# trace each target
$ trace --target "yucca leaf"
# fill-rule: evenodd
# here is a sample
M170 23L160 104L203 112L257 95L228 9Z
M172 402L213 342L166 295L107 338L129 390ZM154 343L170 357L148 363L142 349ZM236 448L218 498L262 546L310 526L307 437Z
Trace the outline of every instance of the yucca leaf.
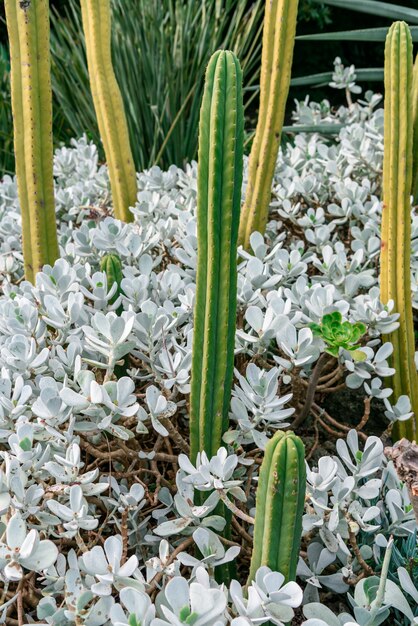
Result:
M344 128L344 124L325 123L323 124L301 125L294 125L284 126L282 130L283 132L288 134L307 133L318 133L326 135L329 134L338 134L342 128Z
M373 28L345 31L329 32L301 35L296 37L297 40L306 41L346 41L383 42L385 41L389 27L376 27L378 28ZM418 26L410 28L413 41L418 41Z
M319 73L295 78L291 80L291 86L294 87L309 86L313 85L320 86L328 85L332 80L333 72L323 72ZM374 81L378 82L383 81L384 73L383 68L364 68L360 69L356 69L356 78L357 82L366 81Z
M388 18L392 20L404 20L411 24L418 24L418 10L390 3L382 2L375 0L313 0L316 2L323 4L370 14Z

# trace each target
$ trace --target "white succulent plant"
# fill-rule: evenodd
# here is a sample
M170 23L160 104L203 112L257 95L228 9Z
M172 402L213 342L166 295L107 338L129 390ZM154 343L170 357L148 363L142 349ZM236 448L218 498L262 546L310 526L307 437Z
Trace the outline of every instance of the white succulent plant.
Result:
M387 423L410 418L409 398L394 399L384 380L390 373L391 344L380 337L396 330L399 317L392 302L380 303L377 264L380 247L382 141L383 117L379 96L366 91L362 100L337 108L308 100L296 103L295 124L337 124L336 136L300 132L279 153L272 189L271 217L265 237L255 232L251 237L251 253L239 249L237 359L230 411L231 426L214 458L188 459L188 443L182 436L187 427L197 259L196 214L197 163L163 172L157 166L138 175L139 192L132 223L126 225L110 216L109 177L96 148L85 137L57 150L54 160L55 192L61 259L37 274L35 286L23 279L20 213L16 180L6 175L0 182L0 577L8 589L0 614L0 624L17 603L19 581L28 578L41 598L36 609L25 603L26 620L56 626L82 622L86 626L190 625L286 623L301 600L301 589L294 583L285 584L280 574L261 569L245 595L239 581L221 589L214 580L216 569L238 556L238 545L224 545L217 535L226 524L217 507L219 497L237 499L251 515L259 466L254 460L254 448L263 449L274 431L290 424L324 346L309 326L335 310L351 322L361 321L368 327L362 362L343 350L334 364L342 382L377 408L382 400ZM309 544L298 568L304 586L306 626L365 626L364 583L354 585L353 614L335 615L321 603L322 588L341 595L362 573L348 531L353 532L362 556L379 573L391 536L403 547L414 537L415 523L407 490L383 455L382 445L373 436L363 443L354 430L337 444L337 454L309 462L304 532ZM403 626L417 622L415 585L407 570L394 569L383 608ZM124 269L120 296L111 303L116 292L99 266L102 256L109 253L119 254ZM355 71L336 62L333 82L353 99ZM418 275L418 219L412 218L412 274ZM418 309L418 289L413 284L413 305ZM155 604L146 591L160 594ZM245 519L251 537L251 516ZM244 158L245 181L249 162Z

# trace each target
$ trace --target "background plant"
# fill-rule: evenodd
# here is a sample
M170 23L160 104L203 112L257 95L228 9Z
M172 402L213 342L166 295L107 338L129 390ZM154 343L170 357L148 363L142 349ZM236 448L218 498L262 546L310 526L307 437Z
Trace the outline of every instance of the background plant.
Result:
M13 125L10 92L10 63L8 51L5 45L1 44L0 47L0 137L1 141L0 156L0 173L12 173L14 164L13 153L13 137L11 131Z
M138 171L155 163L167 168L172 164L181 165L197 156L197 131L205 70L211 54L220 47L233 50L239 58L243 69L245 86L249 88L257 84L261 28L264 2L258 0L247 7L245 3L228 0L198 2L166 0L156 3L145 0L114 0L112 4L113 16L113 59L115 72L124 100L135 164ZM80 136L86 132L98 143L97 125L88 92L87 73L81 37L81 21L77 0L70 0L64 16L53 16L52 48L53 52L53 82L54 94L61 111L63 129L69 129L69 136ZM245 101L249 104L254 94L250 90ZM66 71L70 60L73 69L71 73Z

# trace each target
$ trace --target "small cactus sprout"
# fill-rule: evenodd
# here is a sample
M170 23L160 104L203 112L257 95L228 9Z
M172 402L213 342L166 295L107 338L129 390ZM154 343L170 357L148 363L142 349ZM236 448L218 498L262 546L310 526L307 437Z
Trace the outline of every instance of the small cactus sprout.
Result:
M47 0L34 0L23 3L15 0L5 0L6 16L11 58L11 88L14 132L14 145L18 191L21 212L25 276L27 280L34 282L36 273L41 270L44 264L53 264L59 255L56 227L53 177L52 106L49 41L49 4Z
M103 144L108 165L115 217L127 222L133 219L128 207L135 205L137 192L136 175L129 139L128 128L121 93L114 73L111 56L111 13L110 0L81 0L82 18L86 44L87 59L92 93L99 129Z
M300 438L292 432L278 431L266 445L265 455L260 470L256 501L256 508L253 549L248 584L255 580L256 571L264 565L283 574L286 581L295 580L297 563L299 555L306 486L306 476L304 446Z
M412 440L416 431L416 422L418 418L418 378L415 363L415 342L413 321L410 271L411 253L411 206L410 197L412 181L412 103L409 95L412 90L412 68L413 64L411 35L408 26L403 22L395 22L391 27L386 38L385 57L384 147L383 172L383 207L381 233L380 277L381 299L384 304L393 299L396 310L399 314L399 328L388 336L394 347L392 364L396 371L391 382L396 400L405 395L409 396L415 417L405 421L397 422L394 427L395 438L405 437Z
M215 455L222 442L222 436L227 427L234 362L234 344L236 324L237 277L237 243L243 163L243 124L242 75L239 63L235 55L228 51L218 51L212 57L208 65L200 118L199 139L197 220L198 224L198 258L191 382L190 417L191 455L194 462L199 451L205 451L209 458Z
M109 302L114 303L120 294L121 290L120 287L123 277L122 267L122 262L119 256L115 254L106 254L101 260L100 265L101 271L105 273L107 278L107 287L109 291L116 282L117 288L115 293Z
M268 217L272 182L280 141L290 83L298 6L298 0L266 0L265 11L261 71L259 116L255 135L250 155L248 182L245 200L241 216L239 235L239 243L248 249L251 235L255 230L264 233Z

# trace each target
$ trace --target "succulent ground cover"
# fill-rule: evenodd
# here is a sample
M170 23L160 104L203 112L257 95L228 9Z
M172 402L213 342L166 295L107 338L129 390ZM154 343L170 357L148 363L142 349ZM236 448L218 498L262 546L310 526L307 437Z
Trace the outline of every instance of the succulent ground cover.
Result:
M358 94L353 68L343 68L337 59L332 85L347 92L349 105L335 109L327 102L296 102L294 124L336 124L336 135L296 133L282 148L276 165L270 216L265 237L255 232L251 237L251 253L238 250L238 304L234 378L228 431L215 457L200 454L195 465L189 458L189 398L196 269L196 163L162 172L157 166L138 175L139 190L131 224L113 219L107 168L99 163L96 147L83 138L55 152L54 171L61 260L37 274L35 286L24 280L16 182L7 176L0 184L1 295L0 300L0 538L1 624L18 624L139 626L286 623L320 626L395 624L401 626L418 623L418 569L416 520L407 489L383 452L391 423L409 418L412 409L406 395L395 403L384 379L391 374L391 343L381 341L397 327L397 312L379 301L378 268L380 245L383 110L379 94ZM307 491L297 583L285 583L282 575L261 566L244 595L253 544L255 492L265 445L277 430L291 427L304 438L307 462ZM348 390L363 404L362 412L331 411L329 400ZM418 308L418 219L412 225L414 308ZM232 534L228 540L217 536L226 523L218 507L220 501L232 511ZM232 561L236 565L233 580L223 586L216 583L217 569ZM122 280L109 280L109 253L121 264ZM371 415L383 438L368 433Z

